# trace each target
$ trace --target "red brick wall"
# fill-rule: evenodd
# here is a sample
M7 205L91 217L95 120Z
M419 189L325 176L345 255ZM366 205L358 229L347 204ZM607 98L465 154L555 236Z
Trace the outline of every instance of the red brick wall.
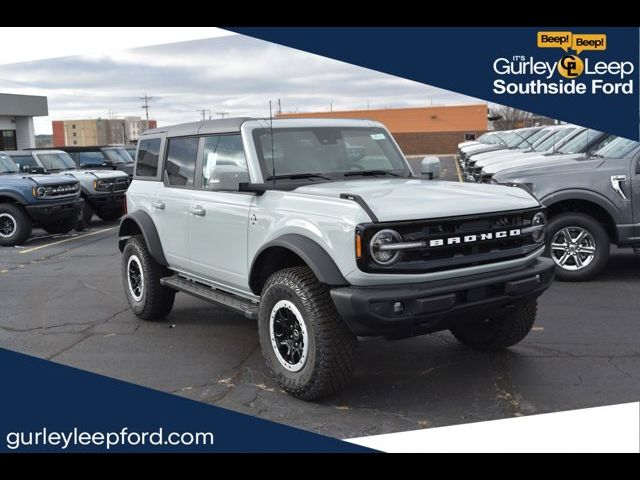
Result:
M472 131L465 132L432 132L410 133L393 133L394 138L401 148L405 155L438 154L453 154L456 152L458 143L465 141L464 134L473 132L478 136L485 132L480 130Z
M63 121L53 121L52 124L53 135L52 138L52 143L54 147L66 146L65 140L64 123Z

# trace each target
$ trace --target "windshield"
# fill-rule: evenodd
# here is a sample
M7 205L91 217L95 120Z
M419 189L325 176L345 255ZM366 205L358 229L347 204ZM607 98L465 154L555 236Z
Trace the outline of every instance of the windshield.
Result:
M402 155L385 130L380 128L340 127L304 127L300 128L273 128L273 145L269 128L260 128L252 132L264 179L269 180L273 178L273 166L274 162L276 179L315 173L314 179L327 180L340 179L346 176L371 175L410 176L410 171Z
M603 135L601 134L603 133L592 129L587 129L578 134L565 144L556 150L557 153L564 154L569 154L584 153L597 136Z
M549 135L533 145L532 150L538 152L553 151L558 144L558 142L564 138L570 133L575 131L575 128L562 128L554 131Z
M50 171L54 171L69 170L76 169L76 165L68 154L64 152L57 152L55 153L38 153L37 156L45 170Z
M19 173L19 170L16 164L6 155L0 155L0 174L15 173Z
M639 144L638 142L621 137L617 137L594 153L595 155L607 158L624 158L636 148Z
M514 131L506 142L506 146L509 148L515 148L520 145L526 146L530 145L527 142L528 138L532 136L533 132L530 130L524 130L520 131Z
M103 150L104 154L111 162L115 164L132 163L133 161L130 155L126 151L125 149L121 148L111 148Z

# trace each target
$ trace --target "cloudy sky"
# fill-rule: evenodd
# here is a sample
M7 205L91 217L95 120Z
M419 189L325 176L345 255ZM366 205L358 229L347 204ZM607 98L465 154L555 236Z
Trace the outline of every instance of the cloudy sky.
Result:
M107 54L79 56L0 66L0 92L44 95L48 97L50 117L36 118L36 133L51 133L51 119L109 118L110 112L117 112L118 117L143 115L141 96L145 94L152 96L150 114L161 125L199 120L202 114L198 110L207 109L215 119L217 112L227 112L231 115L268 116L268 100L281 99L283 111L327 111L332 103L334 110L472 103L478 101L459 94L244 36L232 35L216 38L111 52Z

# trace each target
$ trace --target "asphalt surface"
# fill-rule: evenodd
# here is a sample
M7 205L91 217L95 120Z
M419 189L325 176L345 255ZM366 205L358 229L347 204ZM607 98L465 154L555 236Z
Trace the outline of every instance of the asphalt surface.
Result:
M88 234L35 238L22 247L0 249L0 346L101 374L336 437L345 438L634 401L640 399L640 257L627 250L614 250L608 269L594 282L575 284L556 282L541 299L537 324L524 342L500 354L481 354L459 345L448 332L398 341L371 339L361 340L354 379L342 393L315 404L296 400L278 389L267 370L260 353L255 322L180 293L171 314L164 321L153 323L140 321L130 311L123 292L115 224L96 223ZM442 163L447 176L455 178L455 167L447 157Z

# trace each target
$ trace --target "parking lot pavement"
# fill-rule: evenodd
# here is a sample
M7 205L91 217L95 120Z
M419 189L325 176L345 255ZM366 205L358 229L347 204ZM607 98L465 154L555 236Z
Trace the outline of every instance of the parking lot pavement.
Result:
M6 348L242 412L337 437L344 438L633 401L640 399L640 295L640 257L615 248L609 266L595 282L572 284L556 282L540 300L539 321L524 342L504 353L480 354L459 345L448 332L398 341L367 339L361 341L354 380L342 393L317 403L298 401L279 390L267 371L259 349L255 322L185 295L178 295L173 312L161 322L141 322L131 313L123 293L120 276L120 256L114 224L97 223L92 230L63 243L54 243L64 238L42 238L28 243L24 249L1 248L0 301L0 347ZM38 250L19 252L44 245Z

